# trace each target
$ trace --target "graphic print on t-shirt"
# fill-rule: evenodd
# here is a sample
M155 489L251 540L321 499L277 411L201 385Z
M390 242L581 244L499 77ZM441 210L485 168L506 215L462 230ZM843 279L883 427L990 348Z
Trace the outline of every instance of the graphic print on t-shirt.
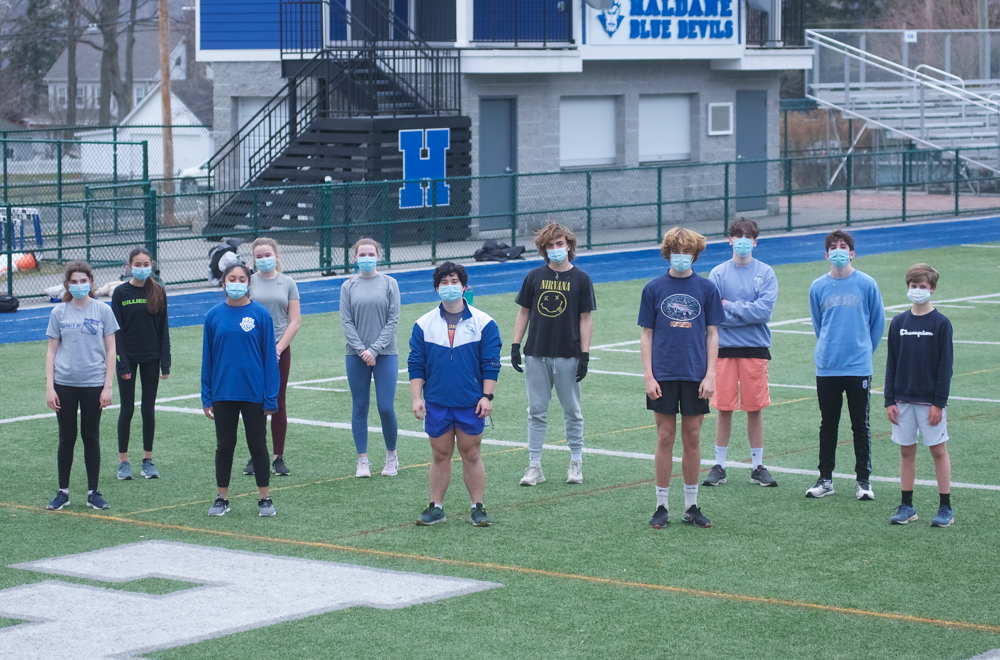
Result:
M249 332L253 330L255 326L255 322L253 317L246 316L241 320L240 326L245 332Z
M661 311L667 318L671 319L670 327L691 328L692 326L691 321L699 317L701 313L701 305L698 300L691 296L684 294L673 294L663 299L660 306Z
M546 317L551 318L557 317L566 311L568 304L566 296L561 291L546 291L539 296L537 307L539 313Z
M92 335L98 335L98 331L100 326L100 320L96 319L84 319L82 329L86 332Z

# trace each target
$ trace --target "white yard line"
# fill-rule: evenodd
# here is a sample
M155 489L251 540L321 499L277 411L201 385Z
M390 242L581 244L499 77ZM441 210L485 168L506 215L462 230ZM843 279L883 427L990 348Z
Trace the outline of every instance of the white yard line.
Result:
M974 247L983 248L996 249L1000 249L1000 245L992 245L970 244L962 244L961 247Z
M794 334L815 336L815 333L811 331L784 330L779 329L771 329L771 333L777 333Z
M345 389L326 388L300 385L291 386L295 389L316 391L335 392L349 392L349 390Z

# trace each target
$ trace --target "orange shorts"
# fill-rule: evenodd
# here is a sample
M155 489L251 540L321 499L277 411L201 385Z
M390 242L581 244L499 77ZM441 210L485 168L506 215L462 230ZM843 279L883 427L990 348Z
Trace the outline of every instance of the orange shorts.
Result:
M768 360L759 358L718 358L716 369L716 389L711 401L712 407L722 411L734 411L738 409L749 412L762 410L770 405L768 385Z

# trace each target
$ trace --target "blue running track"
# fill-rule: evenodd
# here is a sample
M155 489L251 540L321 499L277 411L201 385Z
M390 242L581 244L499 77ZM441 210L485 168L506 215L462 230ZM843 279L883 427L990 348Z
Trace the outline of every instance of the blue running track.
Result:
M891 252L965 244L1000 241L1000 217L969 220L905 224L852 230L861 256ZM654 278L662 274L668 268L657 248L626 252L608 252L578 256L575 262L589 274L595 283ZM825 231L821 233L763 237L759 241L754 256L771 265L817 261L823 256ZM468 267L469 282L477 296L518 292L526 272L540 265L537 260L479 264ZM43 307L0 316L0 344L44 340L51 307ZM170 325L174 328L201 324L207 311L223 299L221 292L208 292L169 296ZM315 314L339 311L339 288L345 279L341 277L299 283L302 314ZM437 302L438 298L433 289L429 269L403 272L387 272L398 280L403 304ZM733 255L727 242L710 243L697 262L698 272L705 272Z

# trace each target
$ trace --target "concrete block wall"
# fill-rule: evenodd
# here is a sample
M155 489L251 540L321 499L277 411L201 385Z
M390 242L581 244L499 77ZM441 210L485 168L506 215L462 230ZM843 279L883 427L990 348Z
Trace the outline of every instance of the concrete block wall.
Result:
M214 113L213 136L216 149L220 148L235 132L239 127L235 125L237 118L236 98L241 97L271 97L280 91L287 82L281 77L281 66L279 62L214 62L213 66L214 76Z

